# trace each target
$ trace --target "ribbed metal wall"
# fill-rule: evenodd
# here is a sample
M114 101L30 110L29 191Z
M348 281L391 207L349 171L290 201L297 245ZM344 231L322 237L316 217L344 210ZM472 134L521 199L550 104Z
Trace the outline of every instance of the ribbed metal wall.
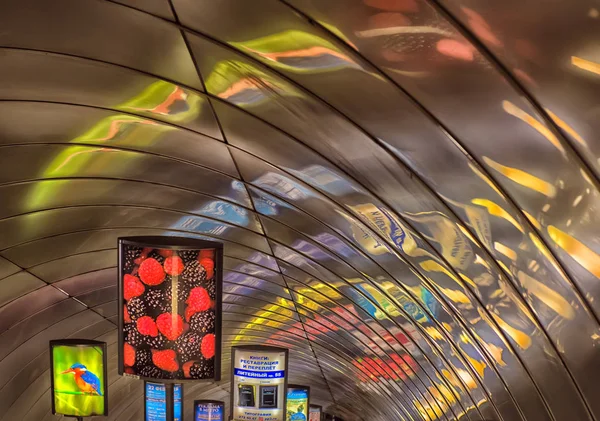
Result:
M600 222L598 217L600 162L600 4L595 0L3 0L0 4L0 420L51 421L47 340L72 336L99 339L109 342L110 420L140 420L143 415L141 382L117 376L116 238L125 235L172 235L219 239L225 243L223 362L227 368L230 345L261 343L290 348L291 382L310 385L313 401L347 420L488 421L600 420L597 380L600 375ZM228 399L228 368L221 383L185 387L188 418L193 398Z

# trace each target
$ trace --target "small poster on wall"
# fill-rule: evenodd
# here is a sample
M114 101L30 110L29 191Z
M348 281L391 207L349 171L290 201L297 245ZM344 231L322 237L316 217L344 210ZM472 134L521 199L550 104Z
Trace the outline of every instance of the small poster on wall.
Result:
M220 401L200 400L196 400L194 403L194 421L224 421L224 402Z
M108 397L106 381L107 377L107 343L89 340L66 339L50 341L52 409L52 413L75 417L104 416L108 414Z
M287 390L286 421L307 421L309 412L309 404L310 388L307 386L289 385Z
M288 349L262 346L240 346L232 348L232 373L231 416L233 421L285 421L285 410L287 390L287 375Z

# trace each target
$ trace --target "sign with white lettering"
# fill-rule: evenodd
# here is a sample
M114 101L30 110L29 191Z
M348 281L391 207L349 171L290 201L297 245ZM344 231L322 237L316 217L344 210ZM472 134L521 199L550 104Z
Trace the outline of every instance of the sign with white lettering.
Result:
M285 421L285 415L287 384L287 369L288 353L287 349L259 346L240 346L232 348L232 373L231 414L233 421Z

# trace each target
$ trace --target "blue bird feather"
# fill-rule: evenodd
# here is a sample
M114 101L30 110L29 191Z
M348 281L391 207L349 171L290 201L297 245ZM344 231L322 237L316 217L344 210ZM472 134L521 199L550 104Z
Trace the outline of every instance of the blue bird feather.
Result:
M102 396L102 392L100 389L100 380L96 375L89 371L84 371L86 372L82 373L81 378L87 383L101 396Z

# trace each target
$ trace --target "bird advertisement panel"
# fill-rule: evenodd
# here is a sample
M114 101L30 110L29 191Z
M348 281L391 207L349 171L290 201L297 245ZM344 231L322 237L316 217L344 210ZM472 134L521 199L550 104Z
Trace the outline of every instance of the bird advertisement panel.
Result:
M106 386L107 374L106 343L102 342L82 340L59 340L50 342L52 406L53 414L59 414L78 417L101 416L108 414L107 384Z
M262 346L237 346L232 348L231 417L233 421L285 421L285 408L287 384L287 378L288 350L281 348L277 348Z
M119 239L120 339L120 374L136 376L146 379L185 380L220 380L220 362L222 263L222 243L185 238L167 237L130 237Z
M309 401L310 389L306 386L289 385L287 391L286 421L308 421Z

